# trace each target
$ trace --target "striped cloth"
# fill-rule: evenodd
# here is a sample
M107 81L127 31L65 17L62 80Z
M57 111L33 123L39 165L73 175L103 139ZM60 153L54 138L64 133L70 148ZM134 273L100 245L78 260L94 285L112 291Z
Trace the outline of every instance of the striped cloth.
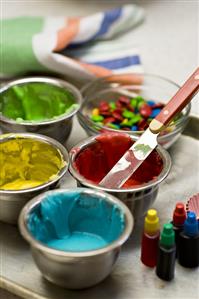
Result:
M131 42L124 44L118 41L116 37L133 28L143 20L144 14L143 9L135 5L125 5L125 6L104 12L97 13L91 16L66 18L62 17L21 17L13 19L5 19L1 21L1 39L0 43L1 57L1 76L6 76L17 75L29 72L54 72L74 78L77 80L86 80L115 73L128 72L139 72L141 68L140 58L136 49L132 46Z

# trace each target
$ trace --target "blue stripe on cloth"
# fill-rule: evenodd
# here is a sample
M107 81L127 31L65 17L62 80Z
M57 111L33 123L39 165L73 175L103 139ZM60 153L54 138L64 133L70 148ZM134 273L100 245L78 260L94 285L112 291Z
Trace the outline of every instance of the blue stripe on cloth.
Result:
M104 13L104 17L100 29L99 27L99 31L92 37L92 39L96 39L98 37L103 35L108 32L109 29L114 22L119 19L122 13L122 8L117 8L110 11L108 11Z
M137 55L133 55L135 56L129 56L122 58L115 59L111 60L95 62L89 62L89 63L103 67L113 70L116 69L120 69L133 65L137 65L141 64L140 57Z
M84 41L71 43L67 48L72 49L79 47L79 46L96 39L101 36L102 36L106 33L107 33L113 23L119 19L122 14L122 8L117 8L110 11L104 12L104 15L103 20L98 31L93 36L88 39ZM92 27L92 24L91 25Z

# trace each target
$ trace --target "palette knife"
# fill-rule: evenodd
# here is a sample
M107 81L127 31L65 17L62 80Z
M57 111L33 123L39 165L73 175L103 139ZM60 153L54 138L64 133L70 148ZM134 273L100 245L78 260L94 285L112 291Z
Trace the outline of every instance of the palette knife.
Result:
M157 138L159 134L169 123L191 100L199 89L199 67L188 79L156 117L151 122L148 129L144 132L141 136L128 150L101 181L98 185L108 188L120 188L132 175L149 155L156 147L158 145Z

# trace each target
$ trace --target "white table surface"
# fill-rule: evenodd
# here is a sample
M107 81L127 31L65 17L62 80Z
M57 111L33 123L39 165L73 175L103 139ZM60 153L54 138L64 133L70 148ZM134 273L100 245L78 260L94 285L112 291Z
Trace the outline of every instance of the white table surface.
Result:
M173 80L181 85L184 81L199 64L199 0L139 0L135 1L117 0L36 0L1 0L1 18L4 18L25 15L43 15L47 16L72 15L84 15L118 6L127 3L135 3L139 4L145 9L146 15L145 23L119 38L125 44L125 40L129 38L135 40L135 46L139 48L145 72L152 73L164 76ZM193 101L192 113L199 114L199 102L196 97Z

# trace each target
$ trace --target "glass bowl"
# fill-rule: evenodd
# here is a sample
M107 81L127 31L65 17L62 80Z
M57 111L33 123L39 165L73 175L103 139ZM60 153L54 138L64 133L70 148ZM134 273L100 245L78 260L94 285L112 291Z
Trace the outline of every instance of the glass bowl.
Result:
M121 75L112 75L95 80L83 87L81 91L83 96L83 103L77 115L81 126L82 126L89 136L106 131L119 131L127 133L133 136L140 136L144 131L130 131L110 128L92 121L90 117L93 109L99 106L100 101L110 102L115 101L121 96L125 96L130 99L139 95L148 101L149 100L158 103L166 104L178 90L181 87L172 81L162 77L150 74L123 74ZM178 116L175 122L171 122L159 136L158 141L163 147L167 149L177 140L184 129L188 121L191 106L189 103Z

